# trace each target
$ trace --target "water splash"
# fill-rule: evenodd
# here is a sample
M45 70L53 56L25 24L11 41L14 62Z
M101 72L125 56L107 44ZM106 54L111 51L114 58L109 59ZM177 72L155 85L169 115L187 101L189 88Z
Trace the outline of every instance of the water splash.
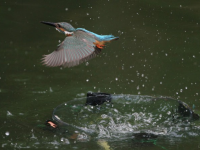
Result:
M156 135L160 135L182 137L183 132L187 129L187 133L184 133L184 136L190 134L194 132L191 127L191 115L185 118L180 112L182 107L186 104L182 105L179 101L165 97L157 98L152 97L148 96L132 95L113 95L112 98L112 103L108 102L98 106L85 105L83 100L76 100L68 102L67 101L67 105L61 105L56 108L54 115L59 116L59 119L66 123L68 130L71 125L71 129L78 130L89 135L94 135L98 138L105 138L109 140L115 140L125 138L132 138L132 135L138 133L150 133ZM83 135L80 135L80 139L85 140L89 140L90 136ZM66 109L68 111L63 111Z

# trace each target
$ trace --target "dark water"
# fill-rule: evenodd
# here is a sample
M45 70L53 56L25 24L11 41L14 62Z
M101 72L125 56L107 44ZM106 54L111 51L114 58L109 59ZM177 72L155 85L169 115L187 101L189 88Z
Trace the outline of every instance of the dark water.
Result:
M70 141L70 144L59 144L61 137L49 131L43 130L37 126L43 125L45 120L50 118L53 110L59 104L80 96L89 91L97 91L120 94L149 95L162 95L169 96L180 99L191 106L195 106L196 113L200 110L199 92L200 60L199 42L200 36L199 32L200 16L200 2L194 0L190 1L157 1L153 0L117 1L109 0L103 1L74 1L70 0L56 1L17 1L11 0L1 2L0 24L1 28L0 32L1 36L0 47L0 100L1 110L0 135L1 147L8 149L21 148L43 148L54 149L59 147L61 149L69 148L74 149L101 149L98 143L93 141L85 142L80 142ZM57 22L64 21L69 22L75 27L81 27L100 34L112 34L116 36L120 36L120 40L108 44L99 57L89 61L89 65L84 64L71 68L49 68L40 64L42 55L47 54L54 50L60 41L64 40L64 36L53 29L40 23L40 21L48 21ZM200 148L200 144L194 136L188 144L187 139L180 141L169 139L167 140L174 142L174 146L166 144L164 146L169 149L188 149L192 146L196 149ZM126 148L135 147L130 142L122 141ZM121 149L121 144L117 141L112 148L115 149ZM150 147L150 149L161 149L161 147ZM146 147L141 147L141 149L146 149Z

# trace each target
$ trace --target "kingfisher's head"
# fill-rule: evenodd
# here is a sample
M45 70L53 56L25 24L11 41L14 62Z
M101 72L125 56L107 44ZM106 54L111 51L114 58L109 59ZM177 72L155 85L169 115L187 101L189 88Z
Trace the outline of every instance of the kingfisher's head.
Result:
M57 31L58 30L60 32L65 34L66 35L72 35L75 30L75 29L71 24L64 22L55 23L42 21L41 23L55 27Z

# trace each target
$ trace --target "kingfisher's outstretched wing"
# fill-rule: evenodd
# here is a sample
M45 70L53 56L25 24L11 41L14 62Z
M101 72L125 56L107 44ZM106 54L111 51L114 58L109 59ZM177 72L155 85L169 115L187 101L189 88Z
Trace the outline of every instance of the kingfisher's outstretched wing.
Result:
M64 41L58 46L57 50L56 50L50 54L46 55L44 55L43 62L46 66L54 67L59 66L70 67L78 65L81 63L94 57L101 52L101 49L97 48L95 44L95 36L89 33L79 30L78 30L74 32L72 36L70 36L66 37Z

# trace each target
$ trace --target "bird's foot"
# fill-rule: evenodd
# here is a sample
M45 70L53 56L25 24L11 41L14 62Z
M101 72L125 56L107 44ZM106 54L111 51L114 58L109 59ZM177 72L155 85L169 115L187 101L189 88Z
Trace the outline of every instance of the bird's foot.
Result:
M96 47L100 48L98 49L104 49L102 48L106 45L101 45L97 44Z

